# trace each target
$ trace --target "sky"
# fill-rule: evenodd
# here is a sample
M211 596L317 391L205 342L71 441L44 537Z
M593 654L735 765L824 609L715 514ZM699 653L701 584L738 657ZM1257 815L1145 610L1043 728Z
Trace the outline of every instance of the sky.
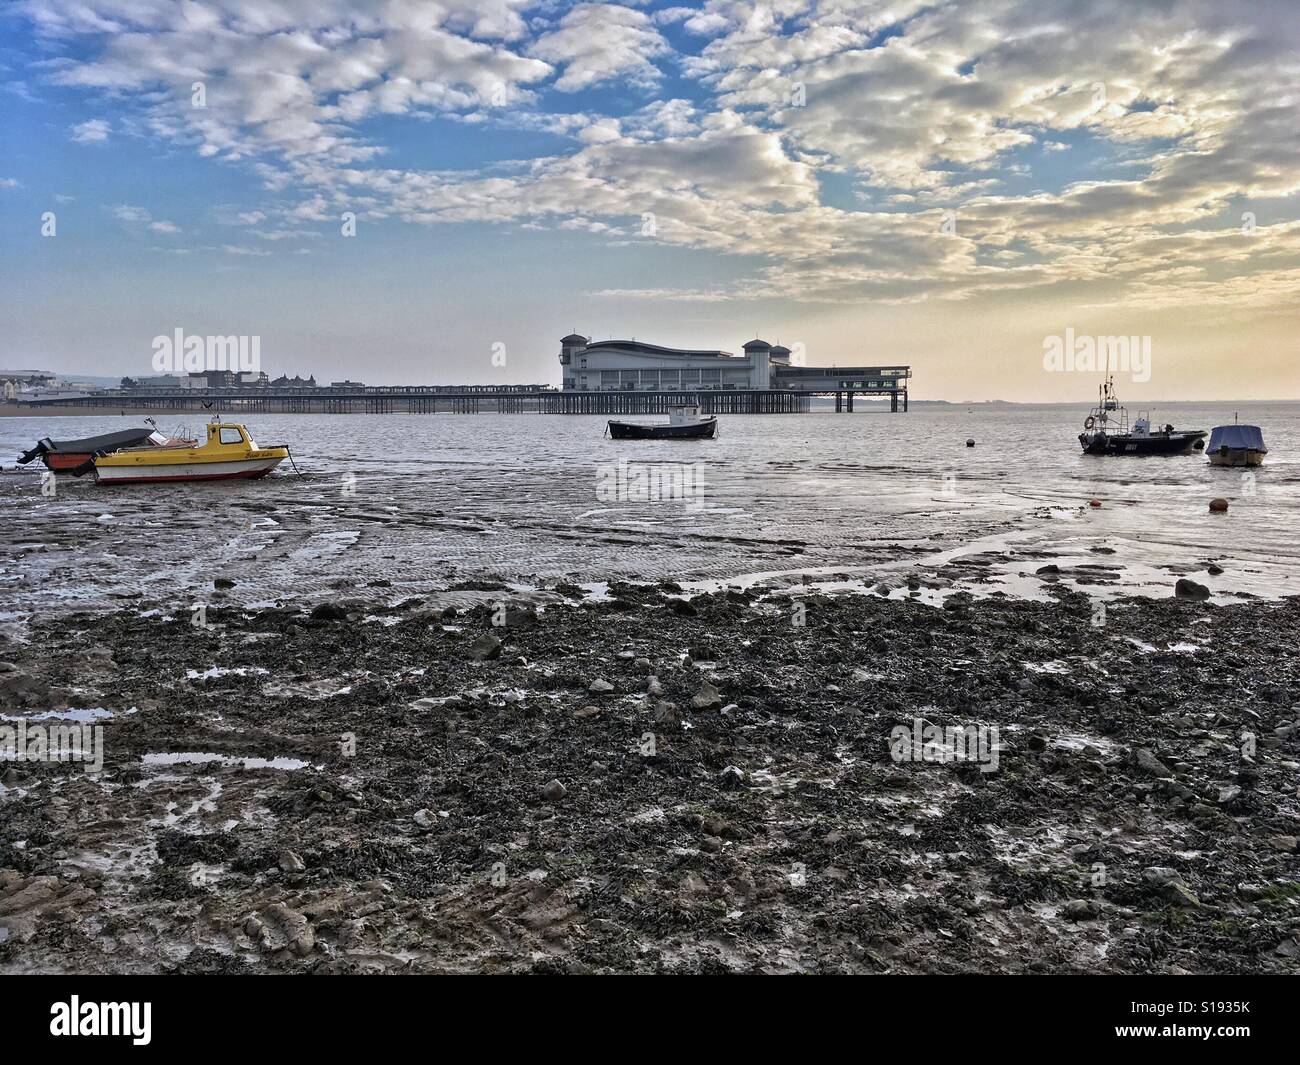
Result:
M807 365L912 365L914 398L1087 401L1101 374L1048 361L1054 338L1129 336L1151 358L1118 367L1121 399L1300 399L1300 7L1289 0L985 0L957 3L910 0L707 0L699 5L530 2L523 0L16 0L0 12L0 367L105 375L152 374L153 338L170 334L259 336L263 371L376 383L559 383L559 338L569 333L737 352L754 335L790 346Z

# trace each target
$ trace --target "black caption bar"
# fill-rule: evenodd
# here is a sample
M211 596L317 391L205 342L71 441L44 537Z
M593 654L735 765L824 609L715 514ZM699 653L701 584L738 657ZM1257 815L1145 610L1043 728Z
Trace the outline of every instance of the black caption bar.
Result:
M417 1036L441 1041L485 1036L485 1013L510 1020L506 1026L490 1025L493 1046L514 1036L532 1049L561 1038L555 1027L581 1021L583 1040L623 1037L646 1022L712 1026L685 1018L706 1003L744 1007L740 1014L723 1007L717 1038L745 1042L751 1035L762 1052L768 1038L787 1030L793 1040L846 1035L850 1026L860 1040L885 1031L916 1036L928 1055L949 1045L956 1051L991 1038L999 1048L1041 1049L1046 1039L1079 1050L1139 1043L1170 1044L1183 1052L1194 1043L1224 1050L1281 1046L1294 1025L1294 985L1276 977L854 977L789 979L689 978L582 979L581 988L542 978L367 977L25 976L3 980L6 1050L41 1049L143 1053L201 1048L214 1051L275 1050L370 1051Z

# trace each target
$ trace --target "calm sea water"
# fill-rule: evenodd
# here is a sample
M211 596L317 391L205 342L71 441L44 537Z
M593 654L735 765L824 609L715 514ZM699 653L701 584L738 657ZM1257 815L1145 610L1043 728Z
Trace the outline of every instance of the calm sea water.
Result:
M939 585L1038 597L1046 588L1036 570L1051 561L1066 571L1060 580L1095 594L1167 594L1183 572L1211 584L1219 599L1300 593L1300 403L1166 404L1152 415L1186 429L1240 420L1262 424L1271 455L1254 474L1210 467L1202 455L1144 459L1084 457L1075 440L1087 407L914 407L911 412L724 417L714 441L659 442L606 440L603 418L524 415L255 415L248 422L259 442L290 444L302 477L287 466L266 481L108 488L60 477L55 498L42 497L36 471L11 472L15 456L40 436L78 437L139 424L133 417L0 419L0 520L4 527L0 610L22 613L63 604L103 603L127 594L166 604L192 597L220 574L238 581L231 596L251 603L339 593L337 585L377 582L393 596L440 593L456 583L493 574L521 588L563 577L594 586L612 579L675 579L687 584L808 582L831 589L894 583L915 572ZM693 491L690 500L645 501L634 495L640 477L652 474ZM1232 501L1228 515L1210 515L1207 502L1218 495ZM617 493L620 459L633 496ZM159 427L171 431L183 418L162 414ZM1225 569L1220 577L1205 576L1210 561Z

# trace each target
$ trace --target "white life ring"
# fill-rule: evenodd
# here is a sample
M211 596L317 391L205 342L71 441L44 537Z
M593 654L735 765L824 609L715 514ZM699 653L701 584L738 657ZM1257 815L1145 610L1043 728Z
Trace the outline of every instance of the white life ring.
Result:
M1084 428L1089 431L1093 429L1096 424L1096 419L1091 415L1086 417L1084 424Z

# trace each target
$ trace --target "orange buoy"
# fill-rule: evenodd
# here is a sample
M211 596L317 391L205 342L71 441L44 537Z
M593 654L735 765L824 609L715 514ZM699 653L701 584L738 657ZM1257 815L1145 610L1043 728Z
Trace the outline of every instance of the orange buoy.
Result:
M1223 498L1214 498L1209 505L1209 511L1216 513L1222 513L1227 512L1229 508L1229 504L1227 500Z
M1093 508L1099 508L1103 505L1100 500L1095 498L1090 501L1089 505Z

